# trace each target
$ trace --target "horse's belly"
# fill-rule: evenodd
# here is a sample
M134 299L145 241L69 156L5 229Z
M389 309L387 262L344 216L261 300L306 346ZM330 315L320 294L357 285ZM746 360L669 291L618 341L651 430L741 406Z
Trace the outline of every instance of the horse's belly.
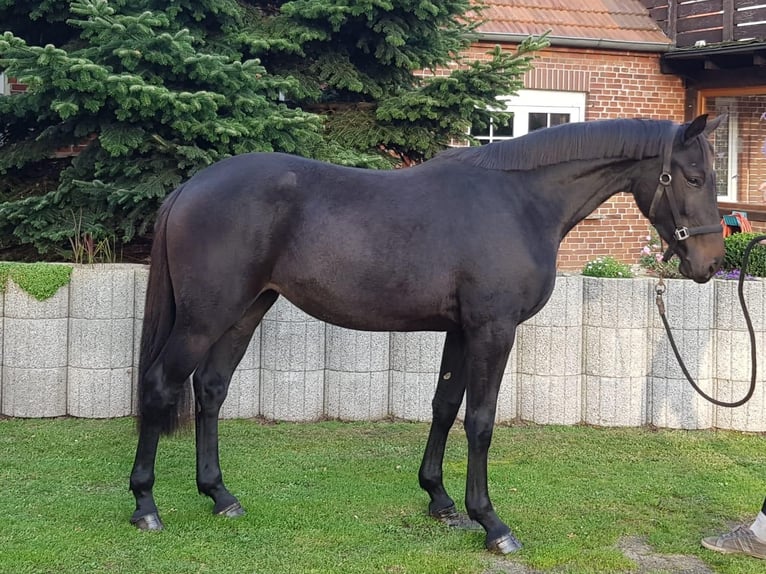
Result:
M272 286L293 304L308 314L325 322L351 329L370 331L448 331L458 327L459 321L456 311L456 305L442 305L423 297L411 298L358 291L354 293L347 292L345 296L316 289L297 289L293 285L286 287Z

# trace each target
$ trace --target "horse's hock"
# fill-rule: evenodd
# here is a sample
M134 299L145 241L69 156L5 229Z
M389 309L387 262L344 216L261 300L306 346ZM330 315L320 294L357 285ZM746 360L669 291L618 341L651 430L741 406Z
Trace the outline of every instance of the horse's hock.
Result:
M755 397L740 409L713 407L695 395L678 367L654 307L654 279L600 279L572 275L559 277L550 302L539 314L520 327L498 402L498 421L526 420L542 424L590 424L604 426L655 426L673 428L720 428L766 432L764 374L760 374ZM46 301L37 301L11 282L0 296L0 412L8 417L50 417L66 415L95 418L125 416L134 412L137 362L147 270L139 265L77 266L68 285ZM221 415L226 418L262 417L279 420L314 420L325 417L352 420L373 420L388 417L429 421L444 335L440 333L373 333L353 331L316 321L281 298L260 325L235 375ZM665 298L668 316L687 366L705 390L722 400L736 399L748 389L750 360L748 341L733 281L715 281L702 285L685 280L670 280ZM759 342L766 340L766 280L746 282L745 291Z

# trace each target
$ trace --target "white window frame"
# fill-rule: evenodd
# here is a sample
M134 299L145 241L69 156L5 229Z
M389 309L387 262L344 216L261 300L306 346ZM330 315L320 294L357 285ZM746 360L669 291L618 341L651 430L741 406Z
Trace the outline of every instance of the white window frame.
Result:
M728 98L719 96L716 100L716 105L730 103L727 110L728 118L727 166L728 180L726 183L726 193L717 195L718 201L727 202L737 202L739 175L738 171L739 157L738 117L735 104L735 97Z
M497 99L500 105L492 111L512 113L513 136L494 136L494 126L490 125L488 134L473 134L477 140L488 143L515 138L528 133L530 113L562 113L569 114L571 123L584 121L586 100L586 94L582 92L567 92L561 91L521 89L516 96L499 96Z
M0 71L0 95L5 95L9 93L9 91L6 77L4 73Z

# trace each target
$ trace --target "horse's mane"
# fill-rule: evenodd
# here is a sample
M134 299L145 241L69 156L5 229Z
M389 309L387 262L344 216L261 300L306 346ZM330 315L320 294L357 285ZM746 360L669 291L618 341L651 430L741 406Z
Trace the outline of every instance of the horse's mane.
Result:
M664 140L670 135L673 122L662 120L630 119L611 119L565 124L533 132L517 138L474 147L452 148L438 154L436 158L449 159L488 169L512 171L519 170L529 170L570 161L612 158L639 159L659 156Z

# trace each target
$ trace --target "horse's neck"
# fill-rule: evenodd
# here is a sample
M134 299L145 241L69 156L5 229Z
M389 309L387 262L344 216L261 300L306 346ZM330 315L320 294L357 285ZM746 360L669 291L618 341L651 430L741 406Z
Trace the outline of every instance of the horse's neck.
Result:
M620 192L633 193L640 185L640 180L645 177L647 170L651 172L653 168L653 162L646 160L609 159L596 162L572 162L553 167L554 172L559 172L557 179L562 182L569 182L551 191L554 195L552 201L560 202L562 228L561 233L562 238L576 225L591 214L602 204L611 197Z

